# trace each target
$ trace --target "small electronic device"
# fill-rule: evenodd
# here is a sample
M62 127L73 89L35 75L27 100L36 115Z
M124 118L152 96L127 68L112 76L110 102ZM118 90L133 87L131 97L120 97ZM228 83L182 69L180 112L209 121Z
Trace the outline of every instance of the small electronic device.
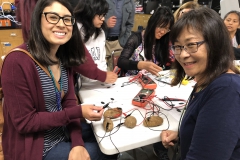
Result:
M157 84L149 77L147 75L143 75L143 73L139 78L138 80L140 84L141 84L143 88L148 89L156 89L157 88Z
M155 93L154 89L141 89L139 93L133 98L132 103L134 105L139 107L143 107L142 108L146 106L148 102L149 99L150 101L153 97Z

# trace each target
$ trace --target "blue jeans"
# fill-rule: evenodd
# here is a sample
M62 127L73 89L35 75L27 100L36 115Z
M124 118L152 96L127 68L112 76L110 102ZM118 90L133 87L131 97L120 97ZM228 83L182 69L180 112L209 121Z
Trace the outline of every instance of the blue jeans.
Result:
M82 129L82 136L84 141L85 147L89 154L91 158L91 160L116 160L118 155L119 154L111 155L106 155L102 153L95 138L94 134L90 125L86 123L82 122L84 123L81 123ZM61 142L53 147L47 154L44 159L45 160L67 160L71 149L71 142Z

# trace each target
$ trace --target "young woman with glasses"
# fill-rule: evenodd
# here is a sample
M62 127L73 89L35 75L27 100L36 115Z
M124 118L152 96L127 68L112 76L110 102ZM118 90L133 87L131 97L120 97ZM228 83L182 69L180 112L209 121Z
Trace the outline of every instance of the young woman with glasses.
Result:
M176 69L175 76L172 82L173 86L178 85L186 76L195 77L196 83L190 96L180 119L178 132L169 130L161 132L161 138L163 145L167 148L174 145L176 143L180 144L180 158L186 160L192 159L205 160L211 160L215 159L220 160L235 159L239 159L240 155L240 121L239 117L240 111L240 74L233 64L234 55L228 31L219 15L213 10L203 7L198 9L190 11L182 16L175 24L171 31L170 38L173 45L172 49L175 56L175 61L172 68Z
M5 159L18 160L44 160L77 159L86 160L93 159L105 159L96 142L84 143L81 127L80 120L85 115L81 105L77 105L74 92L73 77L73 72L72 67L81 65L85 60L85 48L75 21L70 3L65 0L38 0L32 15L29 38L27 42L18 47L27 50L36 61L35 61L28 55L20 51L13 51L5 58L2 70L1 81L4 94L4 127L2 137L2 144ZM98 106L100 116L104 112Z
M153 74L154 75L158 74L158 72L165 69L169 69L174 58L169 48L169 34L170 30L174 23L174 18L171 10L167 7L159 7L150 18L147 25L146 30L140 31L142 32L132 33L123 49L123 50L118 60L118 67L124 70L125 76L136 75L138 71L144 69Z
M91 55L93 60L99 69L103 71L107 71L107 66L105 56L106 56L105 43L106 39L105 35L104 30L106 26L105 21L105 16L108 11L109 6L106 0L80 0L74 10L74 15L76 19L79 30L80 30L81 36L84 42L86 47ZM117 78L117 75L112 72L107 72L107 76L115 78ZM81 78L83 82L87 82L92 81L92 80L86 77L82 76L81 77Z

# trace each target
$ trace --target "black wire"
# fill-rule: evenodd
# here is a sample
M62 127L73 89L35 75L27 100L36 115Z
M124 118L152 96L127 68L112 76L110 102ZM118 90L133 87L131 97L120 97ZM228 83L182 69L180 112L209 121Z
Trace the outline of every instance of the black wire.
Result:
M107 132L106 130L105 133L103 137L99 137L102 138L98 143L99 145L103 139L104 139Z
M122 87L133 84L136 84L136 79L135 81L129 82L123 82L121 86Z

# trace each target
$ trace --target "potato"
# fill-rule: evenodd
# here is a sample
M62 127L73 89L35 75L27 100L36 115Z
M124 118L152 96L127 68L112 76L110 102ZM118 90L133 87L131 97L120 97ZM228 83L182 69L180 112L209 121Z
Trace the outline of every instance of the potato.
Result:
M115 108L111 108L105 111L103 115L105 117L103 118L108 118L112 119L120 117L122 114L122 108L117 108L119 107Z
M145 127L154 127L162 125L163 121L163 119L161 117L157 116L151 116L149 117L144 119L143 124Z
M105 118L103 122L103 127L106 132L109 132L113 130L113 123L111 119L109 118Z
M132 116L128 116L125 120L124 125L128 128L134 128L135 127L137 122L136 118Z

